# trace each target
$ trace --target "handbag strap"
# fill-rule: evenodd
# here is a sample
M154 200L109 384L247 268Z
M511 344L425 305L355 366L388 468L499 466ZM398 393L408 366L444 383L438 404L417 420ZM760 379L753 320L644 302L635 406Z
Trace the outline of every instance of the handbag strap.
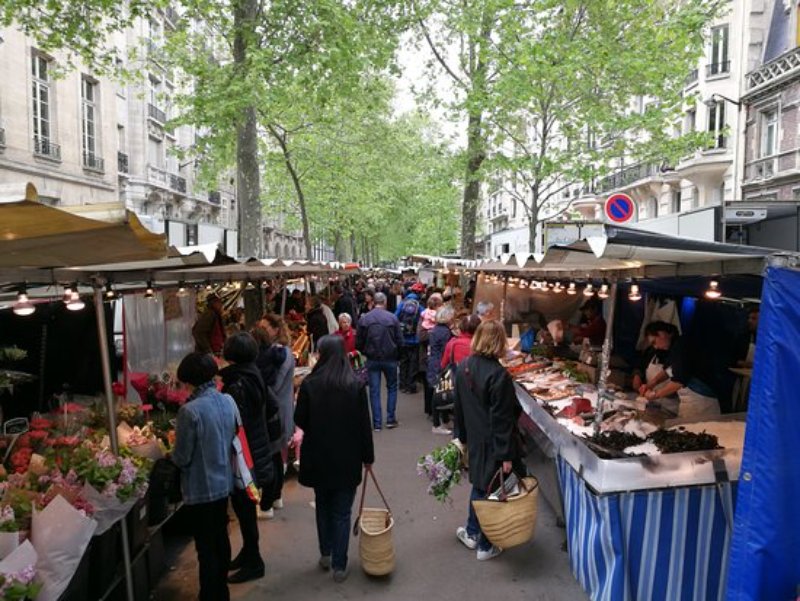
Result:
M377 490L388 512L387 521L391 518L392 512L379 485L372 469L371 465L364 465L364 475L362 481L362 487L358 513L353 528L353 535L358 536L360 520L363 512L368 478L367 475L371 476Z

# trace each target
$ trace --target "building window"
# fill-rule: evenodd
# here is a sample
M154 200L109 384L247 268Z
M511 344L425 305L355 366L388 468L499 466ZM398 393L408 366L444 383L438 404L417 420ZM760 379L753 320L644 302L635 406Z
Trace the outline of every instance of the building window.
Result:
M685 127L685 133L691 133L695 131L696 127L696 109L691 109L686 112Z
M725 101L717 101L714 105L709 107L708 112L708 122L707 131L713 135L713 140L709 148L716 149L721 149L726 147L725 130Z
M760 157L768 157L776 154L777 144L777 132L778 122L777 120L778 112L776 108L772 108L761 113L760 118L761 132L760 153Z
M164 158L163 147L161 142L153 138L148 138L148 163L153 166L159 168L163 168Z
M195 224L186 224L186 246L194 246L198 244L198 226L195 222Z
M712 28L711 35L711 55L709 58L709 63L707 69L707 76L713 76L730 72L730 62L728 57L729 31L728 24Z
M671 202L671 213L675 214L676 213L681 213L682 194L681 190L675 190L672 195Z
M32 104L34 149L35 153L53 158L60 159L60 150L57 145L53 143L53 130L51 118L51 110L52 100L50 84L50 60L37 53L32 56Z
M81 102L83 162L84 167L91 169L102 170L103 166L100 155L97 137L98 121L98 88L97 83L83 76L81 80Z

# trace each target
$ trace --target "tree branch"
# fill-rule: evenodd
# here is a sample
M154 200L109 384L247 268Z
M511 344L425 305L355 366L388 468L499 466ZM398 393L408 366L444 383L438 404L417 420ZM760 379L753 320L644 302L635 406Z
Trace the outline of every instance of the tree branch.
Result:
M418 23L429 46L437 61L442 67L458 85L464 89L468 89L463 80L454 72L436 47L422 18L418 19Z

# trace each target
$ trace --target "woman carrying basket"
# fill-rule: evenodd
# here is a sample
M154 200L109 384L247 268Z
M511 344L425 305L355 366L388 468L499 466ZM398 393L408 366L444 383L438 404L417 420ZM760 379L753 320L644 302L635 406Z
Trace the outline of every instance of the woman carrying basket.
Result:
M460 441L468 447L469 477L472 486L467 523L456 531L457 538L471 550L477 549L477 559L482 561L494 558L501 553L502 549L491 544L482 532L472 505L472 501L486 498L493 477L500 467L506 475L519 466L514 464L520 461L521 453L515 431L519 410L511 377L498 360L507 353L507 340L502 324L493 320L482 322L474 334L471 345L473 354L459 365L456 378L456 398L455 409Z
M314 489L315 495L317 529L320 555L319 564L323 570L333 569L333 578L337 583L346 580L352 506L357 488L361 481L361 466L370 466L375 460L368 400L364 386L357 381L349 362L342 337L333 335L321 337L318 344L319 358L313 370L300 386L294 421L304 432L299 478L301 484Z

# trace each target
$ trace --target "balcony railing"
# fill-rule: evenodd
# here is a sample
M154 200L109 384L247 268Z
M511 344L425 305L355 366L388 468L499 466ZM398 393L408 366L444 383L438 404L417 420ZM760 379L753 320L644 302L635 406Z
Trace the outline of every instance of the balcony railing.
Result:
M208 195L208 199L209 203L216 205L221 205L221 193L218 191L211 191Z
M798 47L772 60L746 75L748 92L748 95L763 88L766 88L775 83L796 77L800 71L800 45Z
M43 157L49 158L55 160L61 160L61 155L60 146L54 143L47 138L34 136L34 154Z
M706 67L706 76L711 77L724 74L728 74L730 70L731 61L725 61L708 64Z
M699 70L696 68L691 70L686 78L685 83L685 87L689 87L698 81L699 77Z
M162 110L152 104L148 104L148 114L151 119L153 119L163 125L167 120L166 113Z
M748 180L762 180L771 178L775 176L777 160L775 156L754 161L748 165Z
M100 172L104 171L104 160L96 155L94 152L84 151L83 154L83 164L84 168Z
M117 155L118 163L117 162L118 168L118 173L129 173L129 158L127 154L118 151Z
M184 177L174 174L169 174L170 188L181 193L185 194L187 188L186 184L186 180Z
M169 22L176 25L180 17L175 9L171 7L167 7L164 11L165 16Z
M595 192L599 194L619 189L630 185L637 181L652 177L659 176L667 171L671 171L671 168L659 164L647 163L639 163L624 168L614 173L599 180L595 186Z

